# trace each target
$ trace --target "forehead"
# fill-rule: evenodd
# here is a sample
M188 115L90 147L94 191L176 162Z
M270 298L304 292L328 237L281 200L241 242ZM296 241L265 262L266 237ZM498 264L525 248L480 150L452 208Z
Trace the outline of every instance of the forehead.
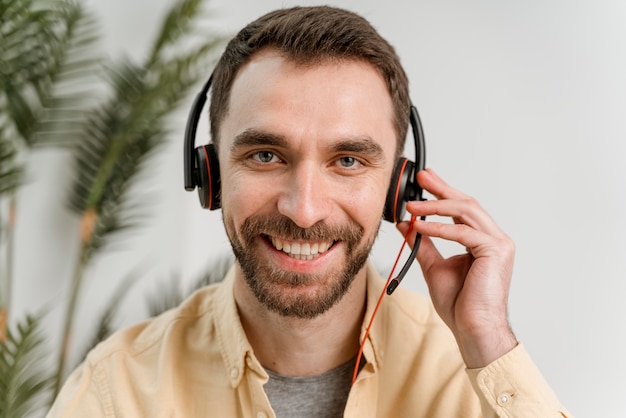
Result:
M289 137L327 140L334 137L357 136L371 137L385 147L388 141L395 152L395 137L392 102L383 78L375 68L367 63L355 60L336 60L304 65L295 63L284 57L276 50L269 49L257 53L239 71L233 83L227 113L220 130L220 142L226 141L249 129L269 131Z

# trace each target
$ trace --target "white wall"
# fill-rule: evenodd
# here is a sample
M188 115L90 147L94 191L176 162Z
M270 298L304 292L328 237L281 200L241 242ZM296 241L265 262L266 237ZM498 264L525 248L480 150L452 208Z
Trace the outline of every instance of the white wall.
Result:
M564 403L578 416L625 416L626 338L622 321L626 316L624 273L626 269L626 200L624 196L626 127L624 120L626 105L626 3L618 0L579 1L417 0L352 0L330 2L362 13L397 49L410 76L412 96L425 125L428 153L427 162L451 184L477 197L517 243L518 253L511 297L511 320L516 331ZM158 283L179 272L189 281L212 261L230 251L220 223L220 214L199 210L196 195L182 191L182 131L184 114L176 122L180 135L171 137L171 143L156 159L144 186L155 196L154 217L119 249L106 253L91 266L77 325L77 341L89 333L99 308L108 301L112 289L122 276L140 264L146 267L144 278L126 301L120 324L135 322L145 316L143 301ZM78 223L65 209L63 200L67 189L67 158L59 153L39 153L33 158L29 184L20 194L20 220L17 239L15 313L59 304L65 294L76 251L76 242L69 240ZM103 19L107 50L113 56L142 54L169 0L90 0ZM283 0L214 0L209 3L216 27L231 33L267 10L297 3ZM392 226L385 224L373 255L377 265L388 266L401 241ZM57 306L47 319L52 342L58 333L61 312ZM425 292L418 270L402 286Z

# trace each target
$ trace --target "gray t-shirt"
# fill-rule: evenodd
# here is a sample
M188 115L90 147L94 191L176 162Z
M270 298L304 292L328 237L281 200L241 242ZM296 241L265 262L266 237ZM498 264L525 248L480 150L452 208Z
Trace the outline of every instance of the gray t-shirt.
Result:
M353 371L356 358L320 375L301 377L293 377L281 375L266 369L270 380L264 385L264 389L275 412L277 418L333 418L342 417L350 390Z

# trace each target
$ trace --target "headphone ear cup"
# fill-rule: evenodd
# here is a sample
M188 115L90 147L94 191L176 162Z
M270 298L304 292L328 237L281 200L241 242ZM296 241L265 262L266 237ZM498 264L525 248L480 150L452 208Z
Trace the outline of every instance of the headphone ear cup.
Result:
M401 221L404 216L406 208L406 203L409 199L407 192L411 179L411 174L414 172L415 164L411 161L401 156L397 161L394 168L386 198L383 216L386 221L396 223Z
M221 208L220 190L221 186L219 168L219 163L214 145L210 143L199 147L195 148L196 158L196 166L198 169L198 192L200 203L203 208L213 210Z

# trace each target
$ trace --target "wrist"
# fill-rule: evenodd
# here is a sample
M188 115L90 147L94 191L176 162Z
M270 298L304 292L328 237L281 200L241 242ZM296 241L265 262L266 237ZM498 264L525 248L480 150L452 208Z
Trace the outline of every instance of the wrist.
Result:
M476 333L465 333L456 335L457 343L464 361L468 369L474 369L484 367L506 354L518 345L518 341L509 326L499 328L495 327L484 332Z

